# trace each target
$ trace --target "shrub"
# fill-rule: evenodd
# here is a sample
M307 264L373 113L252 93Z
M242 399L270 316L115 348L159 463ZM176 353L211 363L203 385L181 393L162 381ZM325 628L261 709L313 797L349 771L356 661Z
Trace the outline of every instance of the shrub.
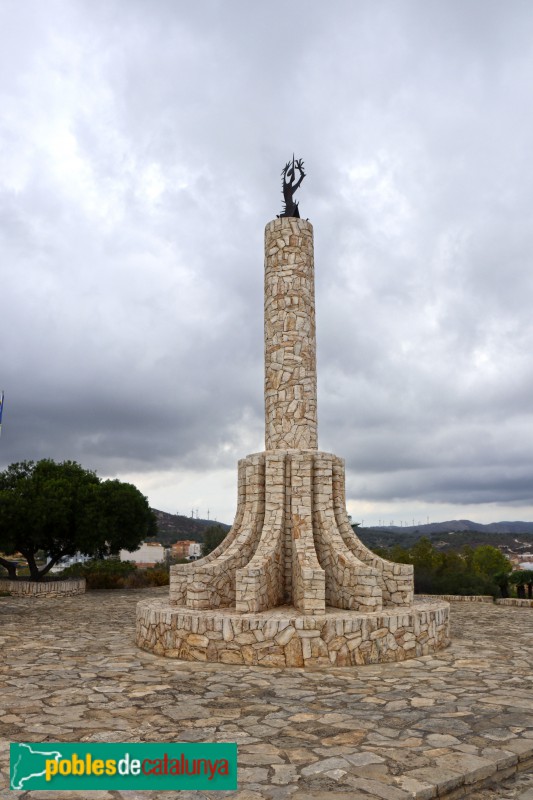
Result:
M116 589L124 587L129 576L137 570L137 566L133 562L127 561L124 562L112 559L106 559L104 560L93 560L83 563L75 564L67 568L60 573L60 577L85 577L88 590L107 589Z
M395 545L389 552L381 549L380 554L393 561L413 564L415 593L421 594L491 595L499 598L505 590L507 575L511 569L510 563L497 549L490 546L476 548L464 547L462 553L437 550L426 537L422 537L409 550Z
M88 562L72 565L61 572L59 577L85 577L87 590L119 589L128 588L142 588L169 585L169 571L166 566L160 565L146 569L140 569L132 562L128 561L124 562L113 560L93 560Z
M152 568L138 570L127 577L125 584L128 588L144 588L154 586L163 586L169 584L169 570L163 566L157 566Z
M164 586L169 584L169 571L163 567L156 567L146 570L146 574L152 586Z

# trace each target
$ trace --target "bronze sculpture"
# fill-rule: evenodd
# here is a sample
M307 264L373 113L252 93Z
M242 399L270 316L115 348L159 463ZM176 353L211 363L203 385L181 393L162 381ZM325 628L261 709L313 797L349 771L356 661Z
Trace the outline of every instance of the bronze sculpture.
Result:
M288 161L282 172L282 191L284 199L284 208L281 214L276 217L300 217L298 202L294 202L293 195L300 186L305 176L302 159L295 160L293 153L292 163ZM299 178L296 182L296 170L299 170Z

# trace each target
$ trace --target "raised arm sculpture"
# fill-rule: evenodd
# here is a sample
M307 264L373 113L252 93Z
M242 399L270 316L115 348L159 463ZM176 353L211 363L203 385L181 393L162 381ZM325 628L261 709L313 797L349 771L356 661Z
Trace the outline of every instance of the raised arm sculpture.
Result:
M284 201L284 208L282 212L278 217L300 217L298 203L294 201L293 196L296 191L300 186L305 176L302 159L295 160L293 153L292 165L290 161L286 164L282 172L282 190ZM296 181L296 170L299 170L299 177Z

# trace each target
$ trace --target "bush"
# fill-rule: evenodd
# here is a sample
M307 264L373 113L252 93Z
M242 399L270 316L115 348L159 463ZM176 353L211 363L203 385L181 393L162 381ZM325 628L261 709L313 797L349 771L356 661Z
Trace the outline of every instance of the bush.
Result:
M146 576L150 582L149 585L156 586L162 586L169 585L169 570L162 567L155 567L145 571Z
M128 561L124 562L113 560L93 560L80 564L75 564L59 573L61 578L72 577L85 577L87 590L93 590L135 588L142 588L169 585L169 569L162 564L148 569L139 569L134 562Z
M484 546L473 549L466 546L461 553L437 550L425 536L408 549L396 546L387 551L382 548L378 554L393 561L413 564L415 593L420 594L437 595L444 594L467 595L490 595L500 597L505 590L507 575L511 570L511 566L507 559L497 549L490 546Z
M163 566L157 566L152 568L138 570L127 577L125 584L128 588L144 588L154 586L164 586L169 584L169 570Z
M424 594L476 595L491 595L496 598L501 596L500 588L492 579L487 576L473 574L465 572L454 574L446 573L441 575L427 572L415 568L415 593Z
M113 559L94 559L81 563L76 563L59 573L61 577L87 577L88 574L98 572L104 574L115 575L120 577L124 577L137 569L136 563L129 561L121 561Z
M87 590L106 589L118 589L124 587L129 576L137 570L137 566L133 562L127 561L123 562L112 559L94 560L83 563L75 564L67 568L60 573L60 577L85 577Z

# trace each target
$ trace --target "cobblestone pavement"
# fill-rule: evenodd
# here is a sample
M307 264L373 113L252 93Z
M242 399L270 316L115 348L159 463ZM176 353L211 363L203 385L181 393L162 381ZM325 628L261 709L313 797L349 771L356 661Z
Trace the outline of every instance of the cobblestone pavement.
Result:
M462 602L452 605L452 646L439 654L397 664L332 669L287 670L173 661L139 651L133 643L136 600L166 594L166 588L133 592L99 592L63 599L0 598L0 798L35 800L157 800L158 792L17 792L8 790L8 742L13 741L236 741L239 746L239 790L235 792L164 792L165 800L217 800L221 798L290 800L402 800L452 795L477 800L533 800L533 610ZM518 762L526 771L512 776ZM479 785L497 777L499 785Z

